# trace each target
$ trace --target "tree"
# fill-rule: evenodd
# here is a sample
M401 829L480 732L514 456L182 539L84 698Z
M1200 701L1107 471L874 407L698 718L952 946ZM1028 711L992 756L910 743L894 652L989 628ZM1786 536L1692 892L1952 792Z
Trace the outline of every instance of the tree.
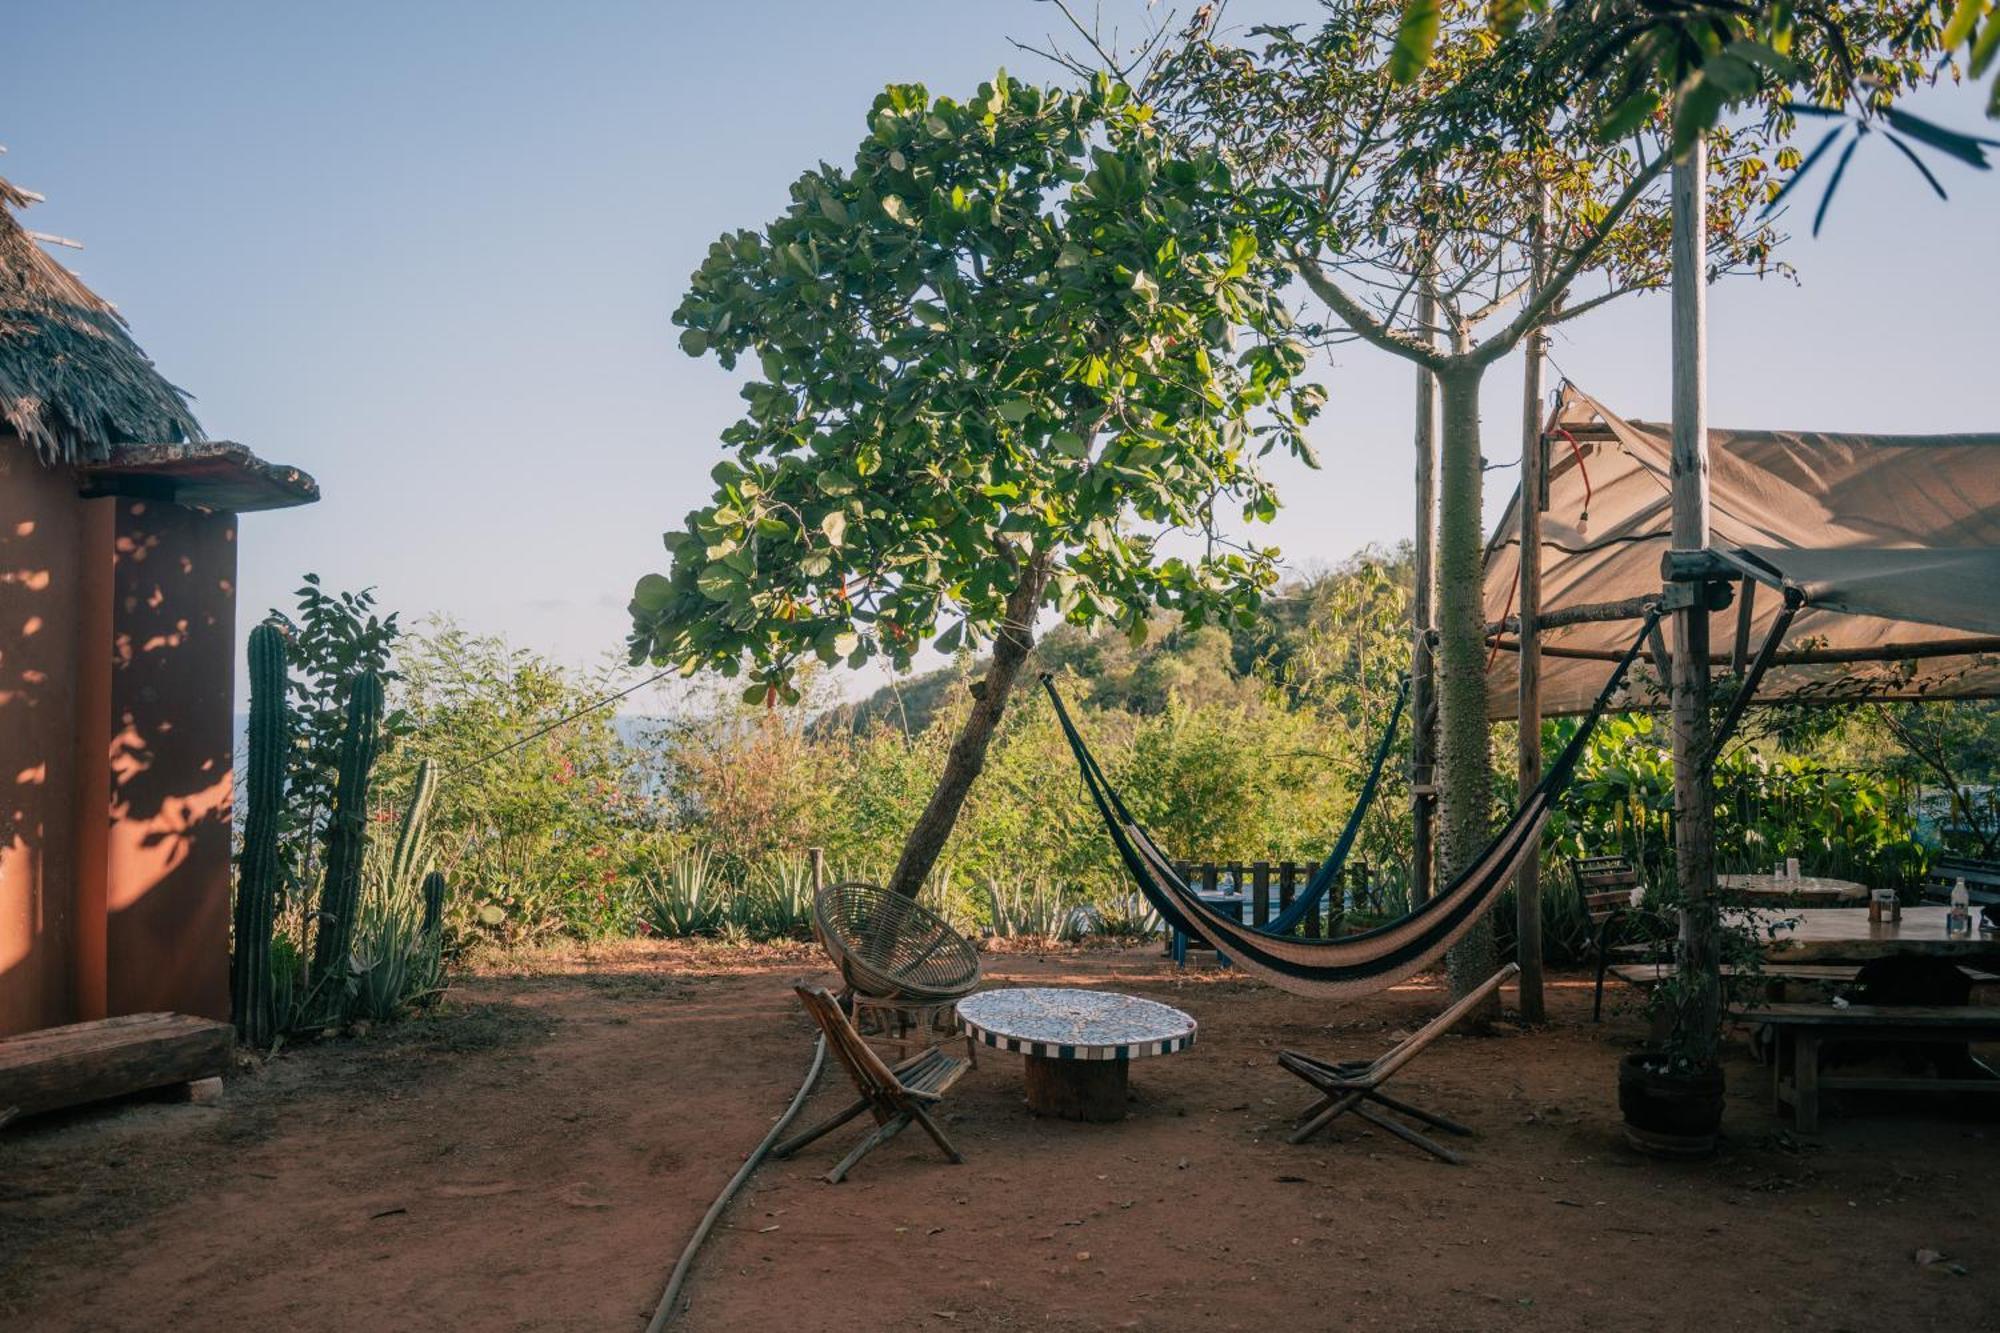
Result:
M948 837L1047 608L1077 626L1109 622L1141 636L1154 606L1177 610L1187 625L1248 618L1275 577L1274 551L1236 543L1222 529L1231 504L1249 521L1270 518L1277 504L1255 461L1273 450L1309 458L1302 434L1322 395L1296 380L1306 359L1277 294L1283 263L1242 226L1235 182L1216 153L1172 149L1126 85L1101 77L1084 91L1036 90L1002 74L963 103L900 84L878 96L851 169L822 165L797 179L788 210L762 230L731 233L714 244L675 315L687 353L714 353L726 368L755 352L764 376L743 387L748 413L725 431L713 498L667 538L672 571L640 578L632 602L632 659L750 677L746 700L795 701L794 673L809 659L858 667L879 655L906 671L927 639L946 652L991 642L991 660L927 806L909 833L890 886L914 894ZM1200 530L1184 547L1162 545L1172 529Z
M1598 140L1593 123L1566 113L1567 86L1549 75L1553 59L1536 32L1522 29L1497 44L1487 28L1487 7L1467 2L1432 6L1440 28L1429 63L1411 67L1398 40L1403 0L1342 0L1327 5L1319 28L1259 28L1239 47L1200 33L1162 67L1157 95L1171 123L1257 182L1305 284L1328 310L1325 340L1359 339L1434 373L1441 393L1437 591L1441 873L1449 878L1474 862L1490 834L1493 802L1486 716L1480 384L1487 369L1535 331L1578 317L1628 292L1663 286L1669 278L1665 114L1652 107L1607 144ZM1711 200L1717 271L1764 268L1777 235L1752 216L1771 170L1755 138L1718 134ZM1453 986L1463 994L1494 968L1491 929L1482 925L1452 955Z
M1991 169L1984 150L2000 143L1936 125L1897 105L1908 91L1944 76L1992 77L1985 114L2000 120L2000 9L1995 0L1860 0L1848 3L1796 3L1792 0L1686 0L1668 5L1639 0L1510 0L1488 7L1489 37L1506 41L1528 25L1541 49L1543 70L1569 92L1569 102L1604 136L1613 137L1665 108L1671 109L1671 140L1676 154L1723 125L1738 107L1761 103L1766 129L1790 133L1799 114L1832 121L1808 155L1791 154L1789 179L1774 187L1774 202L1824 160L1833 163L1812 224L1816 234L1857 147L1870 136L1896 149L1941 199L1947 192L1918 151L1927 149L1981 170ZM1435 0L1403 0L1393 60L1399 80L1415 79L1437 56L1439 30ZM1493 92L1515 82L1515 73L1502 65Z

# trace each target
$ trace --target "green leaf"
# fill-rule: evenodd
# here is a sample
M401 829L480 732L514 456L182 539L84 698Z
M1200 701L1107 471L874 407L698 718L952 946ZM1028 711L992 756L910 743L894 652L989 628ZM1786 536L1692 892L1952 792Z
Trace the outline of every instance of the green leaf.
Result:
M642 612L656 614L665 609L672 599L673 589L670 580L658 574L646 574L636 582L633 598L634 605Z
M708 335L701 329L687 329L680 336L679 345L686 354L697 357L704 354L708 345Z
M1695 77L1680 93L1673 111L1673 141L1676 151L1687 149L1703 133L1714 125L1726 100L1726 92L1714 82L1705 77L1706 69Z
M936 639L934 645L938 651L949 654L957 650L963 639L965 626L963 620L954 624Z
M1001 403L993 410L1003 420L1009 423L1018 425L1029 417L1034 409L1033 403L1025 399L1013 399Z
M843 545L847 524L846 515L839 511L833 511L824 516L820 525L822 531L831 545L837 548Z
M1440 0L1406 0L1388 63L1388 71L1393 84L1405 86L1415 81L1429 64L1439 35L1441 18Z
M1518 28L1528 12L1528 0L1487 0L1487 22L1494 31L1502 35L1510 34Z
M697 587L704 596L712 601L727 603L744 594L745 586L739 573L725 565L715 564L703 570L697 580Z
M1970 37L1978 20L1986 8L1986 0L1959 0L1948 21L1941 38L1941 50L1948 52L1953 51Z
M1050 446L1061 456L1073 458L1083 457L1087 452L1087 442L1079 433L1061 428L1050 435Z

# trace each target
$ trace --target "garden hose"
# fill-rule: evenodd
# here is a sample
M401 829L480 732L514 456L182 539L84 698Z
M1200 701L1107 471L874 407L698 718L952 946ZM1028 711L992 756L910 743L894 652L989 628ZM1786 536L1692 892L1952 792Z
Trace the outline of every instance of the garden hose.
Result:
M814 1087L824 1064L827 1047L825 1035L818 1038L811 1064L802 1083L786 1111L775 1123L710 1206L680 1256L647 1328L647 1333L659 1333L672 1321L677 1300L700 1247L732 1198L751 1176L777 1140L802 1108Z

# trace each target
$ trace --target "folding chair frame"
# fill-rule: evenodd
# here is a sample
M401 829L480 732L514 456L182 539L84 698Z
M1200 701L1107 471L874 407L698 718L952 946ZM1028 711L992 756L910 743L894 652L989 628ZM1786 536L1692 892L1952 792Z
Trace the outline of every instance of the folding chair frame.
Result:
M1509 963L1485 982L1427 1023L1424 1027L1376 1059L1330 1062L1296 1051L1281 1052L1279 1065L1314 1087L1322 1096L1298 1117L1299 1126L1289 1141L1301 1144L1341 1115L1350 1112L1450 1164L1462 1164L1462 1157L1427 1136L1377 1109L1383 1108L1448 1133L1468 1137L1473 1131L1444 1117L1404 1102L1381 1091L1382 1085L1479 1006L1520 970L1517 964Z
M861 1037L831 995L820 987L802 985L795 987L807 1012L826 1036L829 1048L851 1077L861 1098L813 1127L775 1146L772 1155L783 1158L866 1112L872 1113L877 1125L824 1178L837 1185L863 1157L895 1137L914 1122L920 1126L952 1164L963 1163L963 1158L928 1112L970 1065L932 1046L891 1068Z

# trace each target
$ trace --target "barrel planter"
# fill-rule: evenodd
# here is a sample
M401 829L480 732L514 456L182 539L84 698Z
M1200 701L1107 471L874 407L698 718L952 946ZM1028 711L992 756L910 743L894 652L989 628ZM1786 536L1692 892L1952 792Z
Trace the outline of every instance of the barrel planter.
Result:
M1722 1118L1724 1102L1724 1077L1720 1067L1694 1073L1673 1073L1663 1067L1657 1054L1637 1052L1622 1057L1619 1069L1619 1101L1628 1141L1641 1152L1662 1157L1703 1157L1713 1152Z

